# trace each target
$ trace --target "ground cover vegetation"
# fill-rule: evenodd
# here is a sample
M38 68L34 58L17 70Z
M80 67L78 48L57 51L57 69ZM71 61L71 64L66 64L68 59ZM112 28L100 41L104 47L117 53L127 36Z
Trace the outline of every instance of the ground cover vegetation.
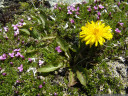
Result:
M128 22L127 18L128 12L128 4L126 1L118 2L111 0L106 1L102 0L94 0L96 1L83 2L76 4L57 4L51 8L43 1L38 2L32 1L28 3L20 2L21 5L19 9L23 9L25 11L19 15L15 14L13 19L9 22L5 24L0 26L0 91L0 96L87 96L92 96L95 94L125 94L128 92L124 89L128 87L128 84L124 85L120 77L114 77L108 66L107 61L115 61L117 60L127 66L128 50Z

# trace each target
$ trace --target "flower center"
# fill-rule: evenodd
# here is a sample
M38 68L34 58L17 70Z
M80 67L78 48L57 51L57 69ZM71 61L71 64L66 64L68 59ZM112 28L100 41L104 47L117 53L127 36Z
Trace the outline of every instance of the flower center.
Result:
M95 28L93 34L96 35L97 35L97 34L99 31L99 29Z

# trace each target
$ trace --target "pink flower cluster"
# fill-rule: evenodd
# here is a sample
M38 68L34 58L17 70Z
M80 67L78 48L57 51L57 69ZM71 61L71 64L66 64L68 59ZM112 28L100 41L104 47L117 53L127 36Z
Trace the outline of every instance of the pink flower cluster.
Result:
M68 14L73 14L74 11L76 15L77 15L81 14L79 12L80 8L78 7L76 8L75 4L73 4L67 7L68 12L66 13Z
M20 52L19 53L20 49L14 49L12 53L8 53L8 54L11 58L16 57L22 57L20 58L24 59L24 57ZM7 54L4 53L4 54L0 56L0 60L3 61L7 59Z
M24 20L22 18L21 20L18 24L14 25L15 24L12 25L14 30L14 36L17 36L19 33L19 28L23 26L24 22Z
M54 49L59 53L63 51L62 50L61 51L60 46L58 46Z
M116 28L115 31L116 33L120 33L122 31L118 29L120 28ZM118 22L119 23L116 25L120 25L122 28L124 23Z

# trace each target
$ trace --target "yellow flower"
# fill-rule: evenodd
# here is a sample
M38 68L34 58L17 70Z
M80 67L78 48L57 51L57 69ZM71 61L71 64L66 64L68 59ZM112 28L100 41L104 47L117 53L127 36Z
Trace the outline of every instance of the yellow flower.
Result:
M33 27L31 27L28 29L32 31Z
M100 45L104 45L103 44L107 38L107 40L108 40L112 39L113 35L112 36L111 29L113 29L109 26L105 26L105 23L103 23L100 21L95 22L91 21L91 23L87 22L86 25L81 27L82 32L81 30L80 35L80 39L81 37L82 41L85 41L87 46L89 44L90 44L90 48L95 42L95 46L98 46L98 41Z

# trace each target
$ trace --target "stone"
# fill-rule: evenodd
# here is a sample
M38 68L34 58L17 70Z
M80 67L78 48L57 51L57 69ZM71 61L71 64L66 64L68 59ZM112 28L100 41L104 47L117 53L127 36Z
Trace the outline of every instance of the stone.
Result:
M76 3L74 4L84 2L88 3L90 1L88 0L48 0L46 1L50 1L48 2L52 5L50 6L54 6L56 3L65 4L72 4Z

